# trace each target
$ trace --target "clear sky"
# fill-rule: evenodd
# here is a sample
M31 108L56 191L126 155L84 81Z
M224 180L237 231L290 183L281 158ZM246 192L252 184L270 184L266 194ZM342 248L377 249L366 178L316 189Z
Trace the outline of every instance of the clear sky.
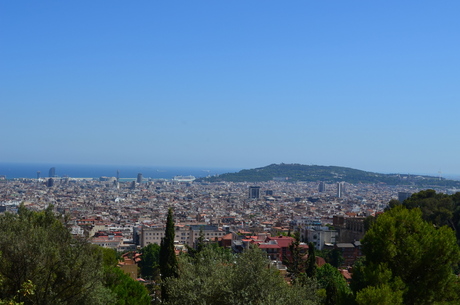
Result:
M200 1L0 1L0 162L28 162L253 168L275 163L291 163L344 166L379 172L460 174L460 1L331 1L220 0Z

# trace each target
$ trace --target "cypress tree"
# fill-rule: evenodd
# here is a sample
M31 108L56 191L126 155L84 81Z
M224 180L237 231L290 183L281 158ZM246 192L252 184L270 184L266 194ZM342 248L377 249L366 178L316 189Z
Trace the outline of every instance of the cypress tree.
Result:
M165 237L161 240L160 251L160 258L159 256L162 285L162 299L166 301L168 298L164 281L168 278L172 277L177 278L178 276L178 264L174 246L175 230L173 218L173 212L171 208L168 210L168 214L166 224Z
M304 254L301 250L300 243L300 234L297 230L294 234L294 241L289 245L289 249L291 253L291 257L289 259L285 258L283 262L287 267L287 270L291 278L293 283L297 282L299 278L305 271L305 267L306 265L303 259Z
M312 278L316 277L316 271L317 267L316 262L315 248L314 244L310 242L309 245L307 262L307 266L306 273L308 277Z
M326 294L325 305L334 305L338 303L338 291L337 287L335 283L331 281L327 286L326 289Z

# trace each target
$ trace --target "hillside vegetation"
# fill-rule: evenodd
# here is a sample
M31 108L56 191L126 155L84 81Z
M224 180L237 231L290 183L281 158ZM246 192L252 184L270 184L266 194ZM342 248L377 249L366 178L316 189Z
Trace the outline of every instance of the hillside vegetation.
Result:
M384 174L364 171L345 167L333 166L305 165L297 164L273 164L259 168L242 170L236 173L227 173L211 177L198 179L198 181L216 182L220 181L243 182L263 182L273 180L278 180L292 182L303 181L307 182L322 181L330 183L344 181L350 183L383 183L391 185L408 185L431 186L437 186L460 187L460 181L448 180L442 178L430 176L390 174Z

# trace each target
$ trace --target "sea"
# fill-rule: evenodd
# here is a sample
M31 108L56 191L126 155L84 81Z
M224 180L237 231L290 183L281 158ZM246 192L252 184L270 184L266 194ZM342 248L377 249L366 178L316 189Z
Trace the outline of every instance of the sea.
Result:
M118 170L120 178L136 178L140 172L145 179L171 179L176 176L193 176L197 178L212 176L220 174L237 172L242 169L232 168L216 168L194 167L148 166L112 165L98 165L68 164L20 163L0 163L0 176L4 176L8 179L23 178L37 178L37 172L40 172L40 178L44 178L49 177L50 169L54 167L55 177L88 178L99 178L103 176L110 177L116 177Z

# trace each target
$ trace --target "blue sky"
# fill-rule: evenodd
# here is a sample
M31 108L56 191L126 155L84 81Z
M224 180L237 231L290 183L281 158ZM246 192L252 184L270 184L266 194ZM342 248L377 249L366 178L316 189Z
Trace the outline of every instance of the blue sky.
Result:
M278 1L42 1L0 1L0 101L1 125L0 162L27 162L252 168L276 162L344 166L379 172L460 174L459 154L460 74L459 1Z

